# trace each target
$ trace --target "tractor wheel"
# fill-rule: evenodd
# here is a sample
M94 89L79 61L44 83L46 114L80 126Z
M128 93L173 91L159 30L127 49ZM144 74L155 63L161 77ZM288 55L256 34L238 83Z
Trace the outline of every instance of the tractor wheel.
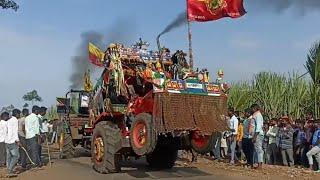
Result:
M160 169L170 169L174 166L178 156L178 150L177 145L173 142L171 143L170 143L159 145L154 149L154 151L146 156L147 163L148 163L150 167Z
M121 158L121 154L118 154L118 152L121 148L121 133L119 128L115 125L110 122L99 122L95 127L93 132L91 149L92 157L93 167L97 172L105 174L106 173L115 173L120 171L121 169L120 162Z
M60 159L72 158L75 157L76 151L75 153L75 148L73 144L73 140L71 135L67 133L61 133L60 136L59 141L59 145L60 153L59 155Z
M141 113L136 116L131 126L130 133L130 140L131 146L136 154L140 156L145 155L153 151L156 145L157 141L157 134L154 128L152 121L152 116L149 114L145 113Z
M213 135L201 135L196 132L193 132L191 135L191 146L196 152L200 154L204 154L209 152L213 149L214 145L213 139Z

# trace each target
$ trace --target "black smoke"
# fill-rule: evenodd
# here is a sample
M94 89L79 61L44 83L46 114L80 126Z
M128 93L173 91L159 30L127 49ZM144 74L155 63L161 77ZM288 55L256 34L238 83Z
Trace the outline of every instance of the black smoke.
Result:
M186 24L187 22L187 16L186 11L182 12L171 22L171 23L167 25L163 31L158 35L158 38L162 35L167 33L174 29L182 26Z
M82 87L83 81L84 72L89 69L90 71L94 70L94 66L88 61L88 46L89 42L93 43L98 46L101 47L103 43L104 36L100 33L95 31L89 31L81 34L81 42L76 52L77 52L76 55L72 57L71 62L72 60L72 72L70 78L71 85L70 86L71 89L77 89Z
M83 85L83 80L84 72L89 69L92 75L97 69L97 67L93 65L89 62L88 47L89 42L93 43L103 51L105 50L107 46L111 43L117 43L128 44L133 42L135 38L136 30L136 25L133 20L129 21L127 20L131 18L124 19L117 19L114 24L110 28L105 31L88 31L81 34L81 41L76 51L76 54L71 58L72 64L72 71L69 78L71 83L70 88L73 89L82 89Z
M302 15L306 14L308 12L316 10L320 10L320 0L245 0L245 4L252 5L255 9L260 11L263 10L273 10L274 12L281 13L289 9L293 9L296 12Z

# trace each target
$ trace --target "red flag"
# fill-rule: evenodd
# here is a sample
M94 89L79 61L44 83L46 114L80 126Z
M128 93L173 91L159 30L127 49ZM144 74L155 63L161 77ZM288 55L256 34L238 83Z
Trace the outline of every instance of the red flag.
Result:
M237 18L243 16L246 12L243 5L243 0L187 0L187 4L188 18L189 21L197 21L202 22L216 20L226 17Z

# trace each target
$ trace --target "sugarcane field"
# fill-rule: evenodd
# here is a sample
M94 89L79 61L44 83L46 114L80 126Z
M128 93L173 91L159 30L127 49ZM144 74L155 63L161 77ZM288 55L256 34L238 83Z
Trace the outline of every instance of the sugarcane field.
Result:
M40 180L45 179L65 180L110 179L118 180L147 179L197 180L228 179L285 179L311 180L320 178L320 26L316 19L320 19L320 0L211 0L113 1L109 0L71 1L50 1L0 0L0 175L0 179Z

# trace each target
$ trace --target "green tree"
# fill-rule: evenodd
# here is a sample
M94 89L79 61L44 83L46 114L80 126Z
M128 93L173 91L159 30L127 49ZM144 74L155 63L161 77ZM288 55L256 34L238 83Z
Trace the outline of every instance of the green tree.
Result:
M305 66L308 72L311 77L313 83L312 84L311 92L312 96L313 111L315 115L315 118L318 118L320 115L319 103L320 97L319 99L320 85L320 41L318 41L310 48L309 52Z
M23 106L23 108L28 108L29 106L28 102L27 104L26 102Z
M15 1L11 0L0 0L0 7L3 9L12 9L16 11L18 10L19 6Z
M6 112L11 113L12 111L15 107L11 104L12 105L7 106L2 108L0 112L3 113L1 112Z
M36 90L32 90L34 91L28 92L22 97L24 101L32 102L31 103L33 107L34 103L35 102L41 102L42 100L42 99L38 94Z

